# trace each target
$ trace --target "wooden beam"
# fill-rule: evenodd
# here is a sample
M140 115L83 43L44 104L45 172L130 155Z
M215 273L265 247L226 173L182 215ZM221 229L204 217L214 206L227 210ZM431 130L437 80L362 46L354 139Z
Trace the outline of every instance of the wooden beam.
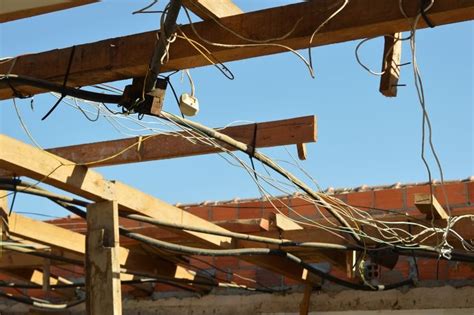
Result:
M449 216L444 209L433 194L430 199L430 194L425 194L421 193L419 194L415 194L415 205L417 209L421 212L425 214L427 219L430 220L433 218L446 220Z
M282 231L301 230L303 230L303 227L291 220L289 218L278 213L271 213L270 216L270 224L275 226L278 229Z
M300 304L300 310L299 314L302 315L308 315L310 308L310 300L313 289L313 286L310 284L306 284L304 292L303 298Z
M236 15L244 13L238 6L234 4L232 0L184 0L183 3L186 7L198 16L204 20L214 19L214 18L218 19L226 17Z
M401 38L403 37L402 33L395 33L384 37L384 47L382 67L382 71L383 73L380 80L380 85L379 90L384 96L391 97L396 97L397 95L399 76L400 78L400 69L402 50L402 43Z
M185 225L193 225L217 231L227 231L217 225L189 213L133 188L119 182L110 182L106 180L98 173L86 167L77 165L72 162L16 140L4 135L0 135L0 147L8 149L0 151L0 167L25 175L94 201L116 200L120 211L136 213L171 222L178 222ZM297 280L301 280L303 270L301 266L282 257L248 257L244 259ZM179 233L206 246L217 248L232 248L232 238L181 230Z
M52 4L42 3L39 1L29 1L30 5L26 1L10 0L2 0L1 6L0 19L0 23L7 22L24 18L31 17L56 11L67 9L92 3L100 1L98 0L75 0L55 1L56 3Z
M87 165L90 167L105 166L184 157L221 152L213 147L201 144L194 144L182 137L184 133L180 133L165 135L161 134L147 137L139 137L71 146L50 149L47 151L79 164L90 163L94 161L103 161ZM229 127L219 131L247 144L255 143L257 148L261 148L311 142L317 142L317 123L315 115L297 118L268 122ZM104 160L105 158L116 155L128 148L131 148L113 159ZM256 140L253 139L255 127L257 129ZM233 147L225 146L228 150L235 151Z
M76 46L68 81L70 86L84 86L136 77L142 77L146 74L156 38L156 31L144 33L100 41ZM295 28L290 35L274 43L298 49L308 48L310 37L316 28L335 10L333 2L325 1L311 1L223 18L220 22L234 31L249 38L262 40L281 37ZM410 30L412 26L412 18L404 18L399 9L398 0L377 1L369 0L350 1L344 10L322 29L320 33L313 41L313 46L326 45ZM68 64L72 47L18 57L11 73L21 74L62 83ZM437 26L474 19L474 1L437 0L428 14L433 23ZM192 68L208 65L208 61L185 40L180 38L170 47L171 53L169 62L164 66L163 71ZM280 46L261 46L228 48L212 46L207 46L218 60L225 62L278 53L287 51ZM195 28L202 37L214 42L238 44L249 43L236 37L212 21L195 23ZM419 1L404 1L405 10L409 16L414 16L419 10ZM5 80L0 80L0 99L12 98L13 93ZM29 87L17 87L18 91L29 96L45 91ZM189 37L199 41L188 24L180 28ZM0 65L0 73L8 73L11 66L11 61ZM427 27L424 22L420 21L419 28Z
M46 222L34 220L18 214L12 213L9 218L9 231L12 235L60 249L64 251L63 255L70 258L77 259L77 253L82 260L85 253L85 235L65 229ZM159 275L191 280L195 279L195 273L155 255L141 253L136 250L120 247L119 250L119 263L126 269L133 271ZM124 280L131 278L125 275L121 277ZM32 259L30 263L34 264L36 260ZM68 253L74 254L71 257Z
M122 314L121 282L120 283L119 238L118 215L118 207L116 201L106 201L92 204L87 207L87 228L88 226L86 241L87 246L86 255L86 304L87 314L96 315L102 314L107 315L118 315Z
M306 144L304 143L298 143L296 144L297 148L298 158L302 161L306 160L307 159L307 155Z

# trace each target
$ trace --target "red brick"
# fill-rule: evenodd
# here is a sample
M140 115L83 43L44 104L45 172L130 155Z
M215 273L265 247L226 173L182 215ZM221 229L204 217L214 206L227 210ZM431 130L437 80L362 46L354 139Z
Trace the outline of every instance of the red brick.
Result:
M414 198L415 194L421 193L428 194L430 193L430 190L429 185L422 185L418 186L406 187L406 205L407 209L411 209L415 208L414 202Z
M292 279L293 278L284 277L283 279L285 286L298 286L303 284L299 281Z
M209 220L209 211L208 206L199 206L195 207L191 207L185 210L197 216L206 220Z
M347 201L347 194L335 194L337 195L333 195L332 197L340 200L346 203Z
M280 212L285 215L288 215L291 202L291 200L287 198L281 198L273 200L272 201L272 202L267 201L263 203L263 218L267 218L268 219L271 213L280 213ZM279 211L276 210L278 209Z
M256 277L257 285L268 287L280 287L282 286L283 278L282 276L272 272L265 269L260 269L260 268L256 270Z
M233 275L232 280L238 284L243 285L245 285L249 287L255 287L257 286L255 282L256 276L256 269L240 269L235 271Z
M450 205L462 205L467 203L468 199L466 187L465 183L460 182L456 183L448 184L444 185L444 190L448 196L448 200ZM445 196L442 185L436 185L435 188L435 196L441 205L446 205Z
M467 182L466 185L468 193L468 200L470 203L474 203L474 183L472 180L471 182Z
M386 190L380 190L374 192L374 204L375 208L388 209L404 209L404 189L388 189Z
M368 191L364 192L356 192L347 194L347 203L355 207L366 208L370 208L374 206L374 192L372 191Z
M179 291L178 287L177 289L176 287L161 283L157 283L155 286L155 291L164 292L168 292Z
M225 257L216 257L215 260L215 266L222 269L226 269L229 268L229 269L233 268L237 268L239 267L239 263L237 258L233 257L227 257L223 256Z
M216 221L223 221L234 220L238 218L238 207L236 206L218 206L214 207L210 207L211 215L211 220Z
M316 219L314 218L320 217L318 210L315 205L311 202L305 200L300 197L294 197L291 201L291 208L294 210L289 212L289 217L296 219L301 217L299 215L312 219Z
M239 219L245 219L262 218L263 212L263 203L260 201L256 202L253 202L243 203L239 205L239 209L238 216Z
M214 261L214 257L210 257L202 256L204 257L195 258L191 258L189 262L191 266L201 269L205 269L203 270L209 269L213 269L213 267L211 266L215 265Z
M255 264L253 264L241 259L240 261L239 259L239 266L240 268L249 269L256 269L256 268Z

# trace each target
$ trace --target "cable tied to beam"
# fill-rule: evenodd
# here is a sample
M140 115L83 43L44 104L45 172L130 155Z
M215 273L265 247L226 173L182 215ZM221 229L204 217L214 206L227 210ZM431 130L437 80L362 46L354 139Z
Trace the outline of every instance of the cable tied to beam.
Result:
M76 46L72 46L70 56L68 63L67 68L62 87L61 96L48 112L44 115L41 120L44 121L57 107L61 102L67 95L66 90L68 79L70 72L73 60L75 53Z

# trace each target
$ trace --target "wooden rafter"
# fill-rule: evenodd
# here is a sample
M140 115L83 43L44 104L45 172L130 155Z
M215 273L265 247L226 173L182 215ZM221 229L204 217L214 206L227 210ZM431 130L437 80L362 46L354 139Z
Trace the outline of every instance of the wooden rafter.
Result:
M147 71L156 36L155 32L149 32L76 46L68 81L70 86L84 86L106 82L144 76ZM327 7L327 1L310 1L286 6L222 18L221 22L232 30L249 38L256 39L278 38L295 28L291 34L273 43L300 49L308 47L309 39L313 32L335 9ZM404 18L399 9L398 0L383 1L359 0L350 2L344 10L322 29L320 33L313 41L313 46L318 46L406 31L412 27L412 19ZM11 73L21 74L62 83L71 53L71 47L18 57ZM437 26L474 19L474 1L437 0L429 13L430 18ZM185 40L179 39L173 44L169 62L163 67L163 71L192 68L208 65L208 61ZM280 46L260 46L228 48L207 46L221 62L237 60L287 51ZM217 25L213 20L195 23L195 28L202 37L215 42L242 44L247 43ZM419 11L419 1L405 1L405 10L411 17ZM3 79L0 83L0 99L12 98L13 92ZM28 95L36 94L44 91L29 87L17 87L18 91ZM191 38L198 40L188 24L180 28ZM8 73L12 63L0 64L0 73ZM425 23L421 21L418 28L426 27ZM38 67L32 65L43 65Z
M62 228L49 223L39 221L14 213L9 216L9 233L12 235L63 250L65 258L75 258L79 256L83 262L86 251L85 248L85 235ZM119 262L124 268L128 270L177 278L193 280L195 276L195 273L175 264L161 258L155 255L141 253L136 250L120 247L119 250ZM1 266L6 258L8 260L10 256L14 257L19 255L10 254L12 255L0 258ZM121 279L125 280L131 278L124 274ZM32 259L31 262L36 264L38 260ZM161 268L155 268L158 264Z
M0 134L0 147L8 149L0 151L0 167L7 169L44 182L91 200L95 201L116 200L120 211L125 212L137 213L167 221L203 227L212 230L222 231L226 230L210 222L200 218L122 183L107 181L98 173L83 166L78 166L72 162ZM299 265L279 256L259 256L257 257L247 257L243 259L297 280L302 280L302 276L305 270ZM192 240L197 241L206 246L217 248L232 248L232 238L187 231L178 232ZM305 281L317 281L313 278L309 278Z
M220 150L204 144L195 144L182 137L190 134L182 132L170 134L159 134L151 136L138 137L93 143L48 149L49 152L79 164L86 164L90 167L107 166L130 163L185 157L221 152ZM297 118L253 124L229 127L219 131L249 145L254 145L259 148L288 145L298 143L317 142L317 125L315 115ZM9 173L0 169L0 176L5 176ZM224 145L227 150L235 151L235 148ZM112 155L117 157L109 159ZM94 161L98 162L89 164Z

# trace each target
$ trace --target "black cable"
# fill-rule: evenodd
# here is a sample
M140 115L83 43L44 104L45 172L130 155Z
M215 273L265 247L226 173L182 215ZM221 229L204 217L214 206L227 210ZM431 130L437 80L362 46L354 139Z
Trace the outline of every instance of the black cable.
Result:
M253 136L251 146L251 152L248 153L249 158L251 163L251 165L256 182L258 183L259 181L255 167L254 162L254 158L256 148L257 134L258 125L256 122L254 125Z
M41 120L45 120L57 107L61 102L67 94L65 93L65 89L67 85L67 83L71 68L75 52L76 46L72 46L72 47L68 64L65 76L63 82L61 96L48 112L44 115Z
M190 255L205 256L213 256L217 257L228 256L254 256L267 255L284 257L297 264L319 277L345 287L358 290L371 291L378 291L394 289L403 286L415 284L412 279L405 280L397 283L386 285L379 285L375 287L350 282L332 275L317 268L310 264L304 262L296 256L290 253L284 251L266 248L252 248L230 249L210 249L198 248L175 244L155 239L141 234L128 232L121 228L119 229L122 230L121 234L127 237L141 242L157 248Z
M426 13L426 9L429 5L430 4L430 0L420 0L420 8L421 6L420 12L422 17L425 22L430 28L434 28L435 26L433 22L431 20L427 15Z
M10 206L9 213L8 215L10 216L13 211L15 203L18 190L17 189L17 184L15 184L14 187L14 189L12 201ZM14 181L16 182L20 179L14 178Z
M106 103L112 103L119 104L122 99L122 95L112 94L107 94L94 92L66 86L41 79L31 77L23 75L9 74L2 78L0 81L4 81L8 84L14 83L22 85L32 86L41 89L53 92L59 93L63 93L69 96L86 100L93 102Z

